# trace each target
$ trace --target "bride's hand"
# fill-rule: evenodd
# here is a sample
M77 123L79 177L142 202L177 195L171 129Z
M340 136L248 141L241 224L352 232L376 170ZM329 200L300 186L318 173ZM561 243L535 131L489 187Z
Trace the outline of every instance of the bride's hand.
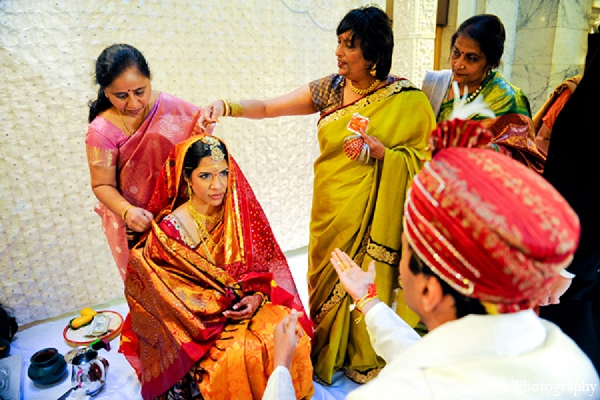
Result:
M260 294L256 293L256 294L244 296L238 303L234 304L231 310L227 310L223 312L223 315L229 319L238 320L248 319L252 317L261 304L264 297Z

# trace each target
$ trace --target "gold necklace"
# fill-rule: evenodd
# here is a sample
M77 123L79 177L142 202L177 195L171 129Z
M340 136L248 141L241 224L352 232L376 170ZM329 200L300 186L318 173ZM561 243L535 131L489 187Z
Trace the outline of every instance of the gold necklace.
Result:
M486 74L482 82L477 89L473 92L469 94L465 102L465 104L467 104L474 100L479 94L486 83L487 79L491 74L492 70L490 68Z
M475 91L468 95L467 100L466 98L465 104L467 104L474 100L479 94L482 89L482 85L480 85Z
M348 79L349 85L351 90L355 93L359 95L364 95L369 93L375 89L380 83L381 81L377 79L367 88L363 89L357 88L353 85L352 80Z
M206 227L207 222L209 224L218 225L219 222L221 222L223 215L223 208L216 214L213 216L204 215L197 212L194 207L194 211L197 214L193 217L198 219L198 221L202 221Z
M206 252L206 254L212 264L216 265L216 264L212 256L211 251L208 246L207 241L209 241L211 245L214 250L218 251L218 244L213 241L208 230L205 225L205 219L202 217L207 217L200 214L195 208L191 200L188 200L188 209L193 219L199 236ZM221 221L220 219L215 226L215 228ZM219 213L222 218L222 211Z
M117 108L118 114L120 118L125 133L129 136L133 135L134 131L133 133L127 126L124 121L121 111ZM144 112L142 116L142 123L147 115L148 109L148 104L147 104L144 109Z
M199 213L195 208L190 199L188 207L191 214L195 222L202 225L206 230L206 224L209 223L214 225L218 225L222 221L223 213L224 209L222 208L218 213L213 216L204 215Z

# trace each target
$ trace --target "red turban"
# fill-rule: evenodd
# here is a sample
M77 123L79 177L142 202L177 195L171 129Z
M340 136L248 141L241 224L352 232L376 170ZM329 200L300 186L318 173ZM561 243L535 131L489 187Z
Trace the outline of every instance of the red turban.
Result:
M463 295L497 305L498 312L512 312L536 306L541 289L557 277L558 273L570 263L578 243L580 229L578 217L558 192L538 174L506 156L487 149L448 148L439 151L414 179L405 207L404 231L414 251L438 276Z
M453 147L469 147L467 148L483 147L489 144L494 138L492 132L485 127L478 121L470 120L452 119L439 122L436 127L431 133L430 140L430 147L433 155L442 149Z

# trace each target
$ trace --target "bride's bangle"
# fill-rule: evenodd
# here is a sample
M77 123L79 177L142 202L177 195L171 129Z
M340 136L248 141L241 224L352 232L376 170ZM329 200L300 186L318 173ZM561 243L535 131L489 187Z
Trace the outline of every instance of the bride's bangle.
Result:
M255 292L254 295L260 295L262 299L261 302L260 306L261 306L268 302L269 299L268 298L264 293L260 292Z

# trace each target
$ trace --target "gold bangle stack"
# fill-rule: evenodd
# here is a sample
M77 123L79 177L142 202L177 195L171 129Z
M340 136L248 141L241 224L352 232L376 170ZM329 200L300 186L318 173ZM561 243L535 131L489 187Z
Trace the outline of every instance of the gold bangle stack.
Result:
M224 107L224 116L239 117L241 117L243 112L243 106L238 102L230 102L222 98L220 99L223 103Z

